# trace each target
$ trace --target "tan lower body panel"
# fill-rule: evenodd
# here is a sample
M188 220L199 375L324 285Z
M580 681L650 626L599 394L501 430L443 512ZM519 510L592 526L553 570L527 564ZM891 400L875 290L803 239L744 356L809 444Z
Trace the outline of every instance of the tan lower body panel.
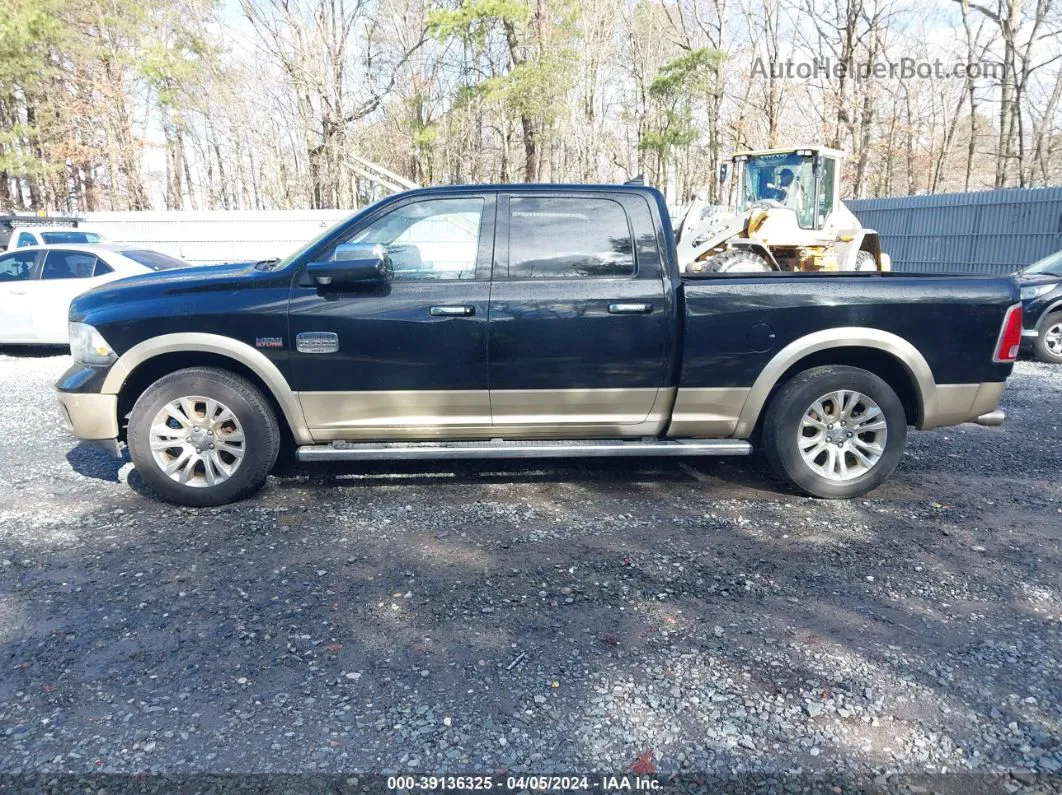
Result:
M448 391L309 392L298 393L312 438L319 443L340 440L383 441L513 439L582 439L657 437L665 431L670 438L723 438L735 436L751 389L742 387L722 388L572 390ZM973 420L998 408L1005 383L989 382L935 386L924 407L924 430Z
M751 390L747 388L680 388L675 401L673 416L666 435L673 438L716 438L737 435L743 438L749 433L739 433L739 419ZM996 410L1000 403L1005 384L1001 382L979 383L934 386L924 407L923 429L955 425L972 420ZM759 417L754 417L746 427L750 433Z
M582 439L656 436L663 432L674 398L675 389L580 389L572 390L453 390L346 392L303 392L298 394L311 435L318 442L341 440L407 440L512 438L517 439Z
M534 425L560 425L564 424L583 425L603 424L614 425L638 425L648 421L661 391L672 391L653 388L627 389L504 390L491 390L490 397L492 418L496 424L509 426Z
M729 437L734 433L741 411L750 392L750 388L735 387L731 388L680 388L677 394L667 436L675 438L710 438Z
M312 428L316 439L318 430L330 431L354 431L365 428L378 429L431 428L491 426L490 394L485 390L410 390L406 391L319 392L297 392L308 427Z
M1006 382L986 382L984 383L936 385L933 397L924 408L924 416L921 428L926 429L955 425L972 420L997 409L1001 401Z

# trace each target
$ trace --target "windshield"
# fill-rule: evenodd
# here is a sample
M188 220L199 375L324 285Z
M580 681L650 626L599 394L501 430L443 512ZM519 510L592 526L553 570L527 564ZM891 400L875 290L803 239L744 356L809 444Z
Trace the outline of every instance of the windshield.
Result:
M189 267L189 264L181 260L150 250L121 250L120 254L144 266L156 271L167 270L171 269Z
M64 231L43 231L40 234L45 244L79 244L104 242L104 237L97 233L82 231L62 230Z
M756 203L767 203L771 206L786 207L795 211L800 226L806 228L814 227L814 190L813 157L808 155L798 155L794 153L756 155L744 161L743 167L744 175L740 209L745 210Z
M1040 274L1058 276L1062 276L1062 250L1042 259L1024 269L1022 273L1028 275Z

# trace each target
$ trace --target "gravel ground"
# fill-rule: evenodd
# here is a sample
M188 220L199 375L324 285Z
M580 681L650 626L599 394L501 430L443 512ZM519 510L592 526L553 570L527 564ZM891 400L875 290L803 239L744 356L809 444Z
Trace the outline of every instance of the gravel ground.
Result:
M629 460L519 464L476 463L299 469L271 480L259 497L221 509L182 509L146 495L130 464L76 444L62 429L50 386L68 364L66 356L0 354L0 616L0 773L162 772L312 773L624 770L647 751L659 772L729 776L791 772L890 783L899 774L998 773L1000 791L1046 785L1062 770L1062 554L1062 369L1022 361L1006 393L1007 422L1000 430L966 426L912 435L907 456L890 482L867 498L842 503L803 499L770 482L760 459Z

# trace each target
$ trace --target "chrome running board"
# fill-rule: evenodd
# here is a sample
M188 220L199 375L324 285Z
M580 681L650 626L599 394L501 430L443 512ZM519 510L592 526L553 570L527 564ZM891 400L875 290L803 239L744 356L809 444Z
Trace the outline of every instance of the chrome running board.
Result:
M752 449L748 442L734 439L678 440L625 441L607 440L544 440L522 441L499 440L487 441L369 443L334 442L327 445L300 446L296 453L299 461L372 461L426 459L489 459L629 456L703 456L748 455Z

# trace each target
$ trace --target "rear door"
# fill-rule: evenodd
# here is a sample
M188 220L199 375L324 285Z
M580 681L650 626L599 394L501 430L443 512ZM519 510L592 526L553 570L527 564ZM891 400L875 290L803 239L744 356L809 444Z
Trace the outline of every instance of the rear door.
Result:
M502 195L499 208L499 232L490 304L488 363L492 416L497 435L514 437L549 436L560 438L654 435L662 431L672 392L668 388L672 324L653 221L646 198L636 193L604 192L535 192Z
M30 289L36 277L36 265L39 254L37 251L16 251L0 255L0 342L28 342L34 340L34 319L29 297Z

